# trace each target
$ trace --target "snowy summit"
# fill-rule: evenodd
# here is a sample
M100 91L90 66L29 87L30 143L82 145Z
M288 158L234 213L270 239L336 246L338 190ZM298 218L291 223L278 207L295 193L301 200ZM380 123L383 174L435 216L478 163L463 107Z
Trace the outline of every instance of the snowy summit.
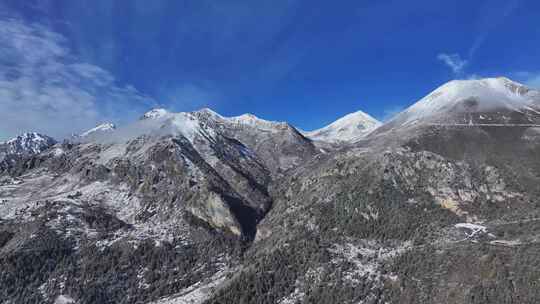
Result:
M441 86L427 96L417 102L394 118L393 121L398 121L403 125L410 125L422 122L457 122L453 118L457 115L465 113L482 113L498 111L510 111L514 112L535 111L533 108L540 103L540 93L521 84L504 77L490 78L470 80L453 80Z
M24 133L18 136L3 143L0 143L0 152L4 152L10 154L37 154L43 151L52 145L53 145L57 142L51 137L34 132L27 132L29 133Z
M141 120L148 119L154 119L161 118L165 116L170 113L168 111L162 108L155 108L157 109L153 109L146 113L141 117Z
M360 139L382 124L379 121L367 114L361 111L356 111L358 112L351 113L339 119L327 126L320 129L308 132L304 132L304 135L314 140L317 140L331 142L353 142Z
M110 123L105 123L97 126L80 134L79 136L84 137L86 137L97 133L106 132L112 131L116 129L116 127L114 124Z

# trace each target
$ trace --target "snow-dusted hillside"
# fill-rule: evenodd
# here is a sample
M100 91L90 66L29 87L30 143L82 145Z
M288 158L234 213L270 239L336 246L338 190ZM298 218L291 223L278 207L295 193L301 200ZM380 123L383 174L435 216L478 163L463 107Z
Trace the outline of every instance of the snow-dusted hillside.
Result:
M129 125L118 128L113 132L94 137L94 141L101 142L124 142L144 135L152 137L182 135L191 142L212 139L218 134L237 140L248 148L246 151L252 151L274 174L291 168L300 164L307 159L318 153L311 141L307 139L296 129L288 123L265 120L250 114L245 114L233 117L225 117L209 109L205 108L198 111L173 113L163 109L154 109L143 115L141 119Z
M353 142L361 138L382 124L379 121L367 114L361 111L356 111L358 112L351 113L339 119L327 126L320 129L308 132L304 132L304 135L314 140L317 140L329 142Z
M235 303L265 304L282 303L540 303L535 278L539 278L540 210L538 202L540 179L539 93L504 78L449 82L384 125L361 112L353 113L312 134L313 142L287 123L264 120L250 114L227 118L209 109L177 113L155 108L138 120L118 128L105 124L47 149L54 141L33 132L0 145L5 150L15 154L0 163L0 297L6 303L160 303L220 304Z

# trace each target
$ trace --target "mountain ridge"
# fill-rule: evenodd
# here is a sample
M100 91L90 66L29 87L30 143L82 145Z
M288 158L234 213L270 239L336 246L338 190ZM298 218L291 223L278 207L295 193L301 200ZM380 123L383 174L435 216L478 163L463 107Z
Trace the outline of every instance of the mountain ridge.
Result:
M424 99L439 102L441 112L426 111L412 117L407 110L353 142L341 142L323 147L324 142L311 140L288 123L266 121L247 114L228 119L209 109L176 113L153 109L142 119L81 141L63 141L41 151L14 158L9 170L0 169L0 298L16 303L54 303L61 300L76 303L214 304L235 303L405 303L409 304L448 303L536 303L540 300L535 283L539 276L540 220L540 127L511 124L535 119L536 93L500 80L495 83L468 82L457 85L459 90L472 84L475 89ZM506 93L526 96L527 110L508 103ZM489 127L478 123L489 118L503 126ZM496 93L479 96L486 87ZM498 106L483 108L483 101Z

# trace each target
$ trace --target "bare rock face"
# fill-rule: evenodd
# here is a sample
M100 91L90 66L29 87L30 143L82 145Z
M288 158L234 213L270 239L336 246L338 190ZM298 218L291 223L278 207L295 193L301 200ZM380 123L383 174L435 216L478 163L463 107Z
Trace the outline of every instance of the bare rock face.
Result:
M0 299L13 303L307 303L539 303L536 283L539 276L540 207L540 138L538 108L539 93L504 78L447 83L392 120L352 142L335 142L323 153L312 142L289 124L266 121L250 115L223 117L208 109L190 113L171 113L164 110L153 110L131 125L101 132L87 139L57 144L17 159L0 176Z

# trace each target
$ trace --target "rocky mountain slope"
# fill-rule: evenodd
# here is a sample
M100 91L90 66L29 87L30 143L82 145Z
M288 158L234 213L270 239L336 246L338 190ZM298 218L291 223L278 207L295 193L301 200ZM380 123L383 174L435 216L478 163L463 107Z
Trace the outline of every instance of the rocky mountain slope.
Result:
M226 136L233 138L243 143L255 153L272 174L281 176L285 172L303 163L314 156L319 153L319 149L315 147L311 140L303 136L296 128L285 122L278 122L263 120L251 114L246 114L235 117L224 117L208 109L203 109L195 113L196 116L210 126L221 132Z
M208 109L187 113L171 113L161 109L150 111L134 123L98 134L87 140L60 143L36 154L26 154L0 176L0 298L6 303L246 303L537 303L540 299L538 290L540 246L540 128L539 93L504 78L449 82L367 135L360 134L356 142L332 143L340 148L321 152L311 141L287 123L270 122L248 115L226 118Z
M55 144L56 142L53 138L34 132L28 132L20 135L5 142L0 142L0 171L6 171L17 164L22 159L29 156L38 154Z

